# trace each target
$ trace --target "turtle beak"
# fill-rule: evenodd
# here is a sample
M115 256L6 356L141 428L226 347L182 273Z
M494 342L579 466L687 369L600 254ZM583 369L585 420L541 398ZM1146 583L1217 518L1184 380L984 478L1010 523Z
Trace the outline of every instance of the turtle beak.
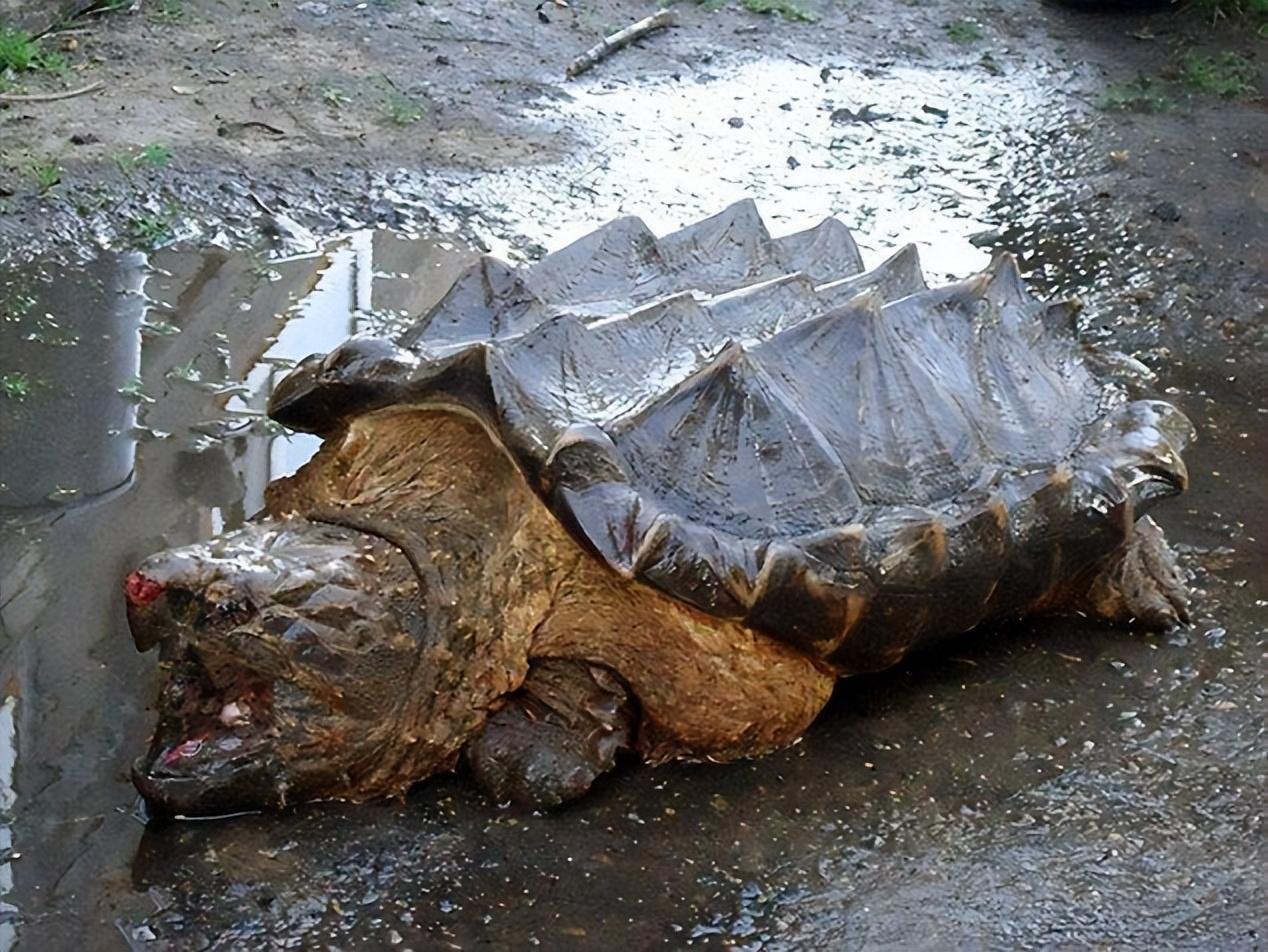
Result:
M324 422L328 423L330 418L322 396L319 378L322 368L322 356L314 354L304 359L285 377L277 384L269 401L267 412L270 417L289 428L305 432L315 432L321 429Z

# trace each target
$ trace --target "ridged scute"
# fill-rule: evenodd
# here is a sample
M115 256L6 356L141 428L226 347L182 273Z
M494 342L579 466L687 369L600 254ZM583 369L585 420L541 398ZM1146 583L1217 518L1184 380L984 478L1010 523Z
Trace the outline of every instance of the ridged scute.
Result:
M1178 410L1154 401L1128 402L1120 387L1095 377L1076 338L1070 308L1038 301L1028 293L1012 257L1001 254L983 274L929 290L910 245L867 272L847 228L833 219L794 235L772 239L751 201L658 239L638 218L619 218L525 269L482 258L398 343L404 358L380 364L403 369L391 385L302 369L273 410L282 421L312 423L315 407L339 407L344 416L399 402L456 402L483 417L563 523L612 569L715 614L736 617L855 669L882 667L930 633L963 630L989 617L1028 610L1122 540L1145 505L1182 489L1186 478L1179 454L1191 431Z

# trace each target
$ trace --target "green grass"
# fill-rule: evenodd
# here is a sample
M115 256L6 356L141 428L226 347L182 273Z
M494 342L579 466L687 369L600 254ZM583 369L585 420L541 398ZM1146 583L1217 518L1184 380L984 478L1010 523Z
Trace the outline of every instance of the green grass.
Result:
M172 235L174 214L171 209L158 213L140 213L127 218L128 235L135 245L144 248L153 248Z
M197 367L197 358L192 358L183 364L177 365L170 368L165 375L168 379L174 379L193 383L200 382L202 378L201 374Z
M1255 92L1258 70L1253 61L1247 57L1233 52L1205 55L1190 50L1177 68L1166 71L1164 80L1141 73L1130 83L1109 85L1097 101L1097 106L1104 111L1127 111L1149 113L1167 112L1176 107L1176 98L1184 98L1185 90L1192 94L1216 95L1225 98L1251 95Z
M792 0L740 0L742 8L751 13L760 14L776 14L786 21L791 22L803 22L807 23L816 22L818 18L812 13Z
M10 70L14 72L21 72L38 68L41 51L37 44L28 39L25 34L8 27L0 27L0 70Z
M1249 58L1233 52L1225 52L1215 56L1204 56L1191 51L1184 58L1180 72L1180 80L1193 90L1229 98L1254 93L1258 70Z
M159 0L159 1L151 17L155 20L167 23L176 23L184 17L184 11L181 0Z
M61 168L53 161L35 162L30 166L30 174L40 194L46 192L59 183L61 179Z
M167 146L157 143L152 143L143 147L134 155L130 157L133 166L143 166L157 168L165 166L171 160L171 152Z
M383 76L380 86L380 110L385 120L395 125L408 125L418 121L423 117L425 111L422 105L406 94L402 92L387 78Z
M7 26L0 26L0 72L18 73L41 70L61 74L69 70L69 63L63 55L57 52L43 50L37 41L30 40L25 33Z
M32 388L31 380L27 374L22 372L11 372L0 375L0 394L11 400L21 402L30 396Z
M1132 82L1125 84L1114 84L1109 86L1097 101L1097 106L1104 111L1123 111L1153 113L1166 112L1173 108L1175 102L1161 90L1159 82L1142 73Z
M345 91L340 87L328 84L321 87L320 92L320 96L323 103L334 109L338 109L349 102L349 97Z
M1268 27L1268 0L1190 0L1187 6L1201 13L1214 22L1221 19L1232 20L1249 20L1257 25L1261 33Z
M979 26L973 20L961 19L945 24L944 30L949 38L956 43L967 44L976 42L982 38L983 34Z

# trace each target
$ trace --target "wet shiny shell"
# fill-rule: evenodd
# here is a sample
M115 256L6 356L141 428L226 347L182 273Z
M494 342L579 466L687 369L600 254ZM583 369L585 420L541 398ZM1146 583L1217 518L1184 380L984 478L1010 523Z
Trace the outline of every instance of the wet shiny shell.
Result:
M355 339L324 358L310 358L278 389L271 411L283 424L332 433L351 415L401 403L452 403L481 417L564 525L614 570L719 616L736 618L827 657L866 614L865 630L851 640L851 669L883 667L923 632L965 630L985 618L1030 610L1123 539L1147 503L1182 489L1186 476L1178 454L1191 432L1185 417L1164 402L1128 400L1120 387L1095 376L1075 335L1072 306L1039 302L1028 293L1010 255L963 282L929 290L910 245L867 272L848 229L834 218L794 235L772 239L751 201L659 239L637 218L618 219L525 269L485 257L462 275L442 300L396 343Z

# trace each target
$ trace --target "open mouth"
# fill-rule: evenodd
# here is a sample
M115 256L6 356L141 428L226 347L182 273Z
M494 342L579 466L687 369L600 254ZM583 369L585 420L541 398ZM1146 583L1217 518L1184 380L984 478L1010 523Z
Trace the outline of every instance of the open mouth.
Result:
M168 675L158 698L159 719L148 753L134 765L134 782L153 807L172 813L214 813L233 793L232 788L260 772L266 760L261 751L275 736L273 683L229 660L206 661L194 647L183 647L180 656L162 661Z
M174 663L160 698L160 721L157 736L171 741L159 755L156 766L179 768L198 757L204 750L224 756L232 756L258 744L270 734L273 702L272 685L240 667L221 664L212 669L199 660L194 649L189 648L183 659Z

